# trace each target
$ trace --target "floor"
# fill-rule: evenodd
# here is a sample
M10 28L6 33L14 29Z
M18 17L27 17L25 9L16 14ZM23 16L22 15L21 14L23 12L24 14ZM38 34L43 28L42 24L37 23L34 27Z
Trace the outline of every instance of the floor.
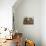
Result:
M11 40L5 40L7 41L1 44L3 45L0 45L1 46L16 46L15 41L15 39Z

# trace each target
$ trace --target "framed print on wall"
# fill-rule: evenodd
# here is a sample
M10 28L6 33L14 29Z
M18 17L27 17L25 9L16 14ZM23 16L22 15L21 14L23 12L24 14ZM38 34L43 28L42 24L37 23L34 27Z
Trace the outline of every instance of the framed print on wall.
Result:
M28 24L32 24L30 25L34 24L34 19L30 17L28 18L29 17L25 17L23 21L23 24L27 25Z

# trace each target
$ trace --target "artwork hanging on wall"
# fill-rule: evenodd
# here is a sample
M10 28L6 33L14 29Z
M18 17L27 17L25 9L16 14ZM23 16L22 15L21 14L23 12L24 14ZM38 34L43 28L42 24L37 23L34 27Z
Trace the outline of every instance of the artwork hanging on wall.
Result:
M23 21L23 24L34 24L34 19L30 17L31 18L25 17Z

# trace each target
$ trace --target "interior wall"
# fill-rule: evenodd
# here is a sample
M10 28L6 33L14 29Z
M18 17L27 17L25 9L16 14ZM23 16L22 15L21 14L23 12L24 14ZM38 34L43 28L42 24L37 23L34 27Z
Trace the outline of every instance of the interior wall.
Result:
M22 4L21 2L20 5L19 4L15 10L14 8L15 12L14 10L14 15L15 23L14 21L15 26L15 30L18 30L18 32L22 32L23 34L23 36L26 40L26 38L29 39L34 40L36 44L36 46L41 46L41 23L40 25L41 17L41 0L23 0ZM34 24L32 25L25 25L24 26L23 21L25 17L30 17L34 18Z
M4 26L10 28L11 29L12 28L12 7L14 3L16 2L16 0L0 0L0 28L2 26L4 27ZM41 16L41 22L42 24L41 24L41 27L42 27L41 29L43 30L41 30L41 36L42 36L42 39L41 40L42 40L42 46L46 46L46 0L41 0L42 2L41 4L42 4L42 13L41 14L43 15ZM26 34L27 31L27 29L26 29L26 31L25 30L24 27L27 28L27 26L24 26L24 25L22 26L23 28L21 30L23 30L23 31L21 31L19 30L20 32L24 32L25 31L25 33L24 34ZM34 5L34 7L32 6L34 8L35 7L35 4L33 4ZM34 1L32 0L33 2L35 2L35 0ZM36 31L33 31L31 33ZM31 27L30 25L29 28ZM21 25L23 24L21 23ZM38 17L39 18L40 16ZM36 5L38 5L36 4ZM18 30L18 29L16 28ZM38 1L38 0L37 0ZM25 5L25 4L24 5ZM27 7L26 7L27 8ZM24 15L24 14L23 14ZM25 16L26 16L26 15ZM37 18L37 17L36 17ZM23 22L23 21L22 21ZM19 25L20 26L20 25ZM33 26L32 26L33 27ZM29 30L29 29L28 29ZM31 34L30 34L31 35ZM25 36L26 36L26 35ZM35 36L34 37L35 37Z
M12 29L12 7L16 1L17 0L0 0L0 27L5 27L9 29Z
M46 0L41 0L41 36L42 40L41 38L42 42L42 46L46 46Z

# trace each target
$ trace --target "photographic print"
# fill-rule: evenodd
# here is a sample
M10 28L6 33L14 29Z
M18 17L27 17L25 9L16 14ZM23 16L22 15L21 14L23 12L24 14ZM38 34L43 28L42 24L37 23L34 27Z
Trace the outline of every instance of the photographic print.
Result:
M31 25L34 24L34 19L30 17L28 18L26 17L25 19L24 17L23 24L27 25Z

